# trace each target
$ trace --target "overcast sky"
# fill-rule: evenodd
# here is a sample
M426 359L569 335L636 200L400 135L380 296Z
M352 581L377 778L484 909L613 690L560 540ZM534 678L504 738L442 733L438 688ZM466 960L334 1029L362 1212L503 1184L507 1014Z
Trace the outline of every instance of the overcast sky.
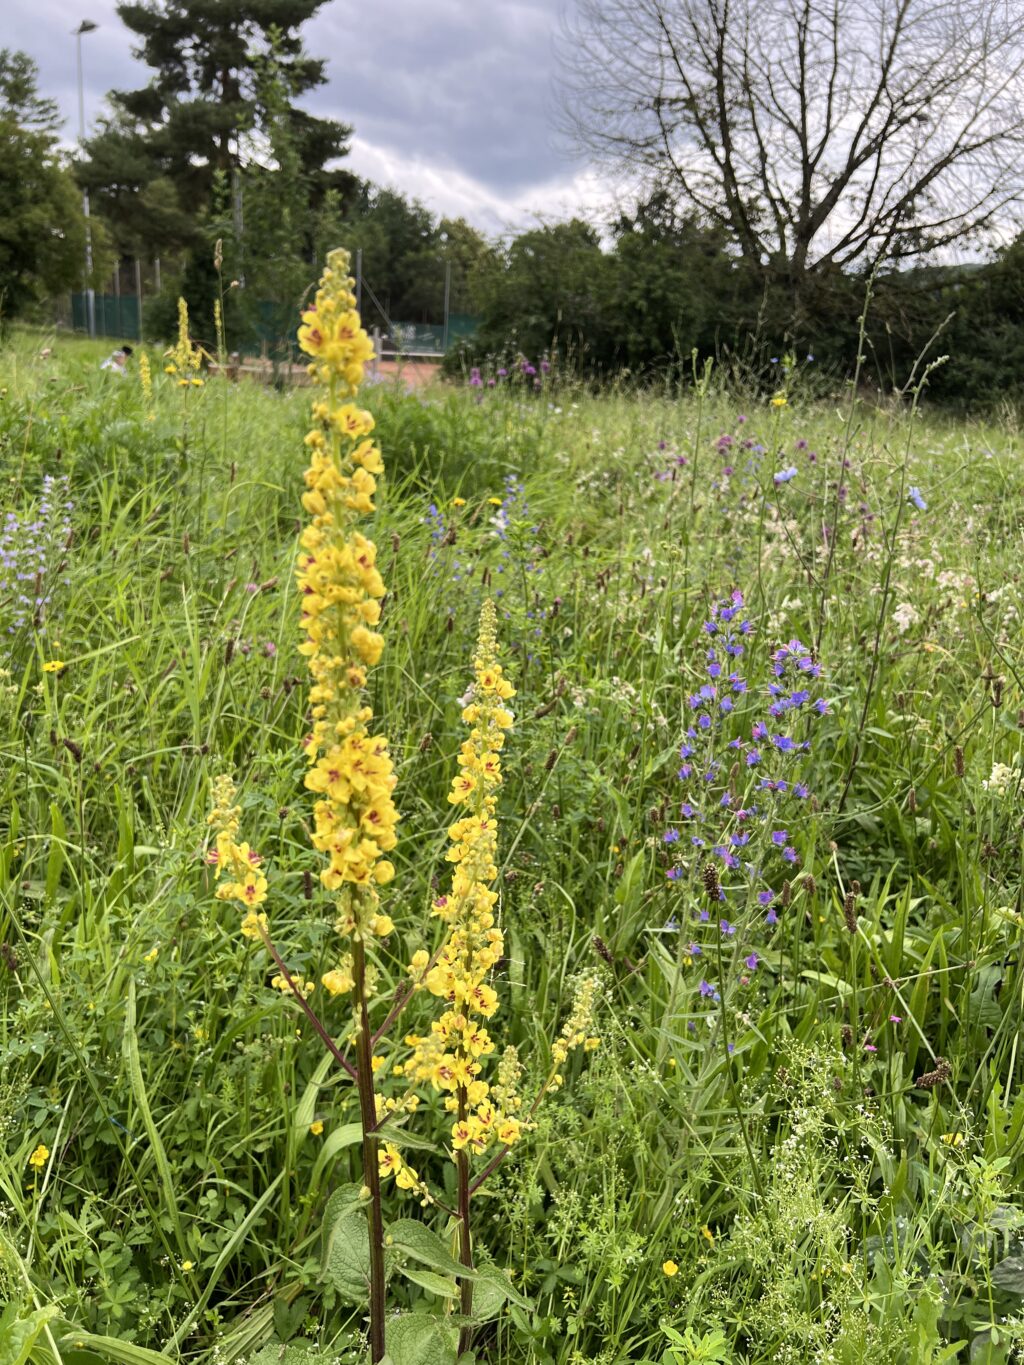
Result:
M327 84L305 101L312 111L350 123L355 131L348 165L361 175L417 197L438 214L461 215L490 233L526 227L539 215L557 219L577 210L599 213L605 201L602 183L570 155L552 128L556 97L554 43L561 9L569 0L329 0L302 33L311 55L327 58ZM78 135L75 40L71 33L85 17L100 26L82 39L86 121L93 124L110 88L134 88L147 82L147 69L131 57L133 37L117 17L114 0L0 0L4 15L0 44L26 50L39 64L41 90L59 100L69 141Z

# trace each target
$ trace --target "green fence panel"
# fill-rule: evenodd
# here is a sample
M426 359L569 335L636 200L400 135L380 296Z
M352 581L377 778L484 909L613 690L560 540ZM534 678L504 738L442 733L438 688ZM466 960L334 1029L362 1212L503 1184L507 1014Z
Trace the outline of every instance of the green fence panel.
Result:
M442 356L446 348L475 335L480 320L470 315L452 314L447 325L404 322L394 322L390 331L383 334L383 344L385 352L417 353ZM291 349L293 359L300 359L291 307L267 301L258 301L246 335L236 333L229 337L229 348L257 354L264 348L273 353ZM94 306L96 335L124 341L141 340L141 317L140 300L134 294L95 294ZM87 297L83 291L71 294L71 318L73 331L88 332Z
M446 349L459 341L471 338L478 331L479 319L459 314L450 316L446 332L444 325L394 321L388 336L392 347L403 352L418 354L443 355Z
M141 339L141 323L139 300L135 295L96 294L94 298L95 334L124 341L137 341ZM72 327L76 331L88 331L88 308L87 297L84 292L71 294Z

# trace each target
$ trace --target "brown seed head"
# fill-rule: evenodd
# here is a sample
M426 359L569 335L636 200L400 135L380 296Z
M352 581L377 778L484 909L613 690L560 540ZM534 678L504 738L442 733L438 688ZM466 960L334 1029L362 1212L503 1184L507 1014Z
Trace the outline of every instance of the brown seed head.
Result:
M934 1070L922 1074L916 1078L915 1085L920 1088L929 1089L935 1088L947 1082L953 1073L949 1062L944 1057L936 1057Z
M702 880L706 891L710 899L717 901L721 899L721 889L718 871L714 863L706 862L702 869Z
M857 927L857 912L856 905L857 897L852 889L846 895L843 906L843 914L847 929L851 934L856 933Z

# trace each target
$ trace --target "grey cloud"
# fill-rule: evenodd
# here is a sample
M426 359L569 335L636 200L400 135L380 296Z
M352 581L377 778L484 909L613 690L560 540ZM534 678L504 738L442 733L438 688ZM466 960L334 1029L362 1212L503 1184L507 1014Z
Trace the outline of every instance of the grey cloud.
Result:
M113 0L12 0L7 0L0 44L25 51L39 64L41 92L56 99L65 118L64 134L69 142L78 138L78 114L76 60L76 40L72 33L86 17L98 25L98 29L82 37L83 79L87 125L95 125L108 90L128 87L146 80L146 68L131 58L132 36L117 16Z
M557 150L550 126L555 8L542 0L502 0L487 5L476 0L432 0L425 5L406 0L377 0L370 12L355 0L334 0L310 25L310 49L329 56L329 84L316 95L315 106L354 123L361 137L387 147L447 162L491 188L512 193L567 173L571 165Z
M309 96L308 108L351 124L361 139L396 157L455 172L478 183L489 196L519 200L529 190L570 178L577 167L564 155L551 131L554 63L553 47L558 0L330 0L304 31L309 52L327 59L327 84ZM39 64L43 92L56 97L66 118L65 135L72 142L78 130L74 29L83 17L100 25L83 39L87 123L94 125L110 88L131 88L146 81L146 68L131 57L133 38L118 19L113 0L2 0L5 16L0 44L25 49Z

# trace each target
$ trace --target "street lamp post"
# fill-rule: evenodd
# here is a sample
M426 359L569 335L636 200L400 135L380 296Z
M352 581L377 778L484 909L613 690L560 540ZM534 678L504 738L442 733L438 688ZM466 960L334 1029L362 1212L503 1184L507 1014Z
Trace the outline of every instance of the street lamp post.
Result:
M86 238L85 260L86 276L86 295L88 326L90 338L96 336L95 314L95 296L92 284L93 260L89 196L88 188L83 188L83 212L85 220ZM78 98L79 106L79 144L81 149L84 143L85 133L84 93L81 38L85 34L93 31L99 26L85 18L74 32L76 37Z

